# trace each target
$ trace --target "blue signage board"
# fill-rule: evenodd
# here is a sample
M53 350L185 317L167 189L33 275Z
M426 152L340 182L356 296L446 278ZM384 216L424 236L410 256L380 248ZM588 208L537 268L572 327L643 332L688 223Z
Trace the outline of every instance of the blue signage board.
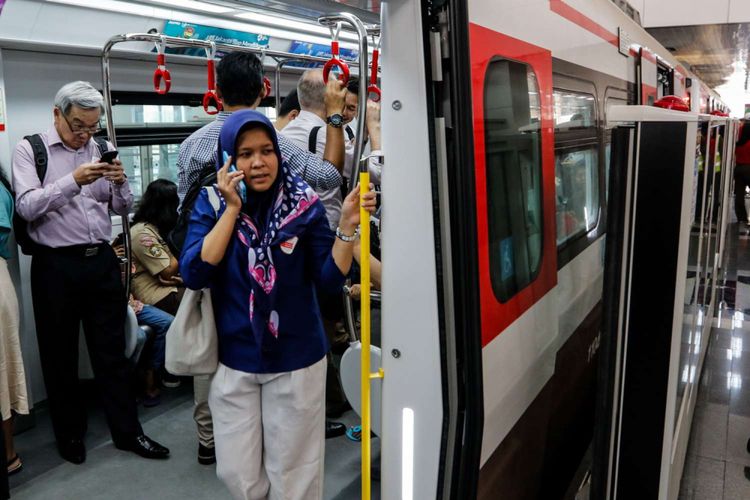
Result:
M292 41L289 52L293 54L309 55L326 58L331 58L331 49L330 45L321 44L299 41ZM340 48L339 50L341 59L347 61L355 61L358 55L358 51L354 49ZM325 63L299 61L286 64L288 66L293 66L309 68L322 67Z
M166 21L163 33L168 36L190 39L213 41L217 43L229 44L252 48L264 48L268 47L270 38L266 35L245 32L169 20ZM205 56L205 50L201 48L169 48L166 53L199 56Z

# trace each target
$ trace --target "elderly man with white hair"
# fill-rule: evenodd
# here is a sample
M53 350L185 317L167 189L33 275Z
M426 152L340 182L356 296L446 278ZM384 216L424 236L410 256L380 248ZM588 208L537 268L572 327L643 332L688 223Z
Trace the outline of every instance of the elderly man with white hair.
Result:
M127 216L133 197L120 161L103 162L101 148L93 138L99 129L103 96L87 82L77 81L65 85L56 94L53 111L54 123L47 131L24 138L15 148L12 170L17 212L28 224L28 235L34 244L31 271L32 296L40 356L53 426L59 452L64 459L77 464L85 462L86 405L78 385L78 348L79 324L83 324L88 350L114 444L118 448L136 453L144 458L167 458L170 451L144 435L138 419L135 400L130 383L131 367L125 356L125 336L126 298L117 258L109 243L111 235L110 207L121 216ZM38 171L37 165L46 163L46 172Z

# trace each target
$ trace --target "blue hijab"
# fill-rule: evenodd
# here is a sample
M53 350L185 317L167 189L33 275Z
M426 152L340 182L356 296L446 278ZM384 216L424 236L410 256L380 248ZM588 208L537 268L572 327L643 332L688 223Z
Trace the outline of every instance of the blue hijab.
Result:
M223 167L224 152L236 159L236 144L242 133L253 128L264 128L272 141L279 165L276 178L270 188L261 194L247 189L247 200L235 225L236 236L248 251L248 272L251 278L251 291L248 300L248 312L256 339L260 345L267 330L274 338L278 338L282 320L276 310L276 272L271 251L273 247L292 238L300 236L313 221L319 217L324 210L315 192L300 178L292 173L281 156L275 129L269 120L262 114L253 110L244 110L232 113L223 124L219 138L217 156L217 170Z

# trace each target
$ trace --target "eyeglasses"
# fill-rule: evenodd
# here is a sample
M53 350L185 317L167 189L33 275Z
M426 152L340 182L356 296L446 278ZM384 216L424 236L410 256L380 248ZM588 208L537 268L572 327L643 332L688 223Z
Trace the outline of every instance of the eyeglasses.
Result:
M70 130L74 134L84 134L93 135L97 133L102 130L101 123L94 127L82 127L78 125L71 124L66 115L60 110L61 115L67 124Z

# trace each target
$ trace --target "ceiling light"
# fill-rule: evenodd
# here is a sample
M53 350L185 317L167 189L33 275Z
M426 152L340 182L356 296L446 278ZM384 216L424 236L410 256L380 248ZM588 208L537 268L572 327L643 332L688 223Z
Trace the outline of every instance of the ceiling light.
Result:
M235 9L198 1L194 0L150 0L153 2L170 5L170 6L196 10L209 13L224 13L233 12Z
M253 12L242 12L234 15L235 17L277 27L289 29L296 29L328 36L330 35L330 30L326 27L322 26L318 24L308 23L281 18ZM340 39L356 41L357 37L355 34L341 31Z

